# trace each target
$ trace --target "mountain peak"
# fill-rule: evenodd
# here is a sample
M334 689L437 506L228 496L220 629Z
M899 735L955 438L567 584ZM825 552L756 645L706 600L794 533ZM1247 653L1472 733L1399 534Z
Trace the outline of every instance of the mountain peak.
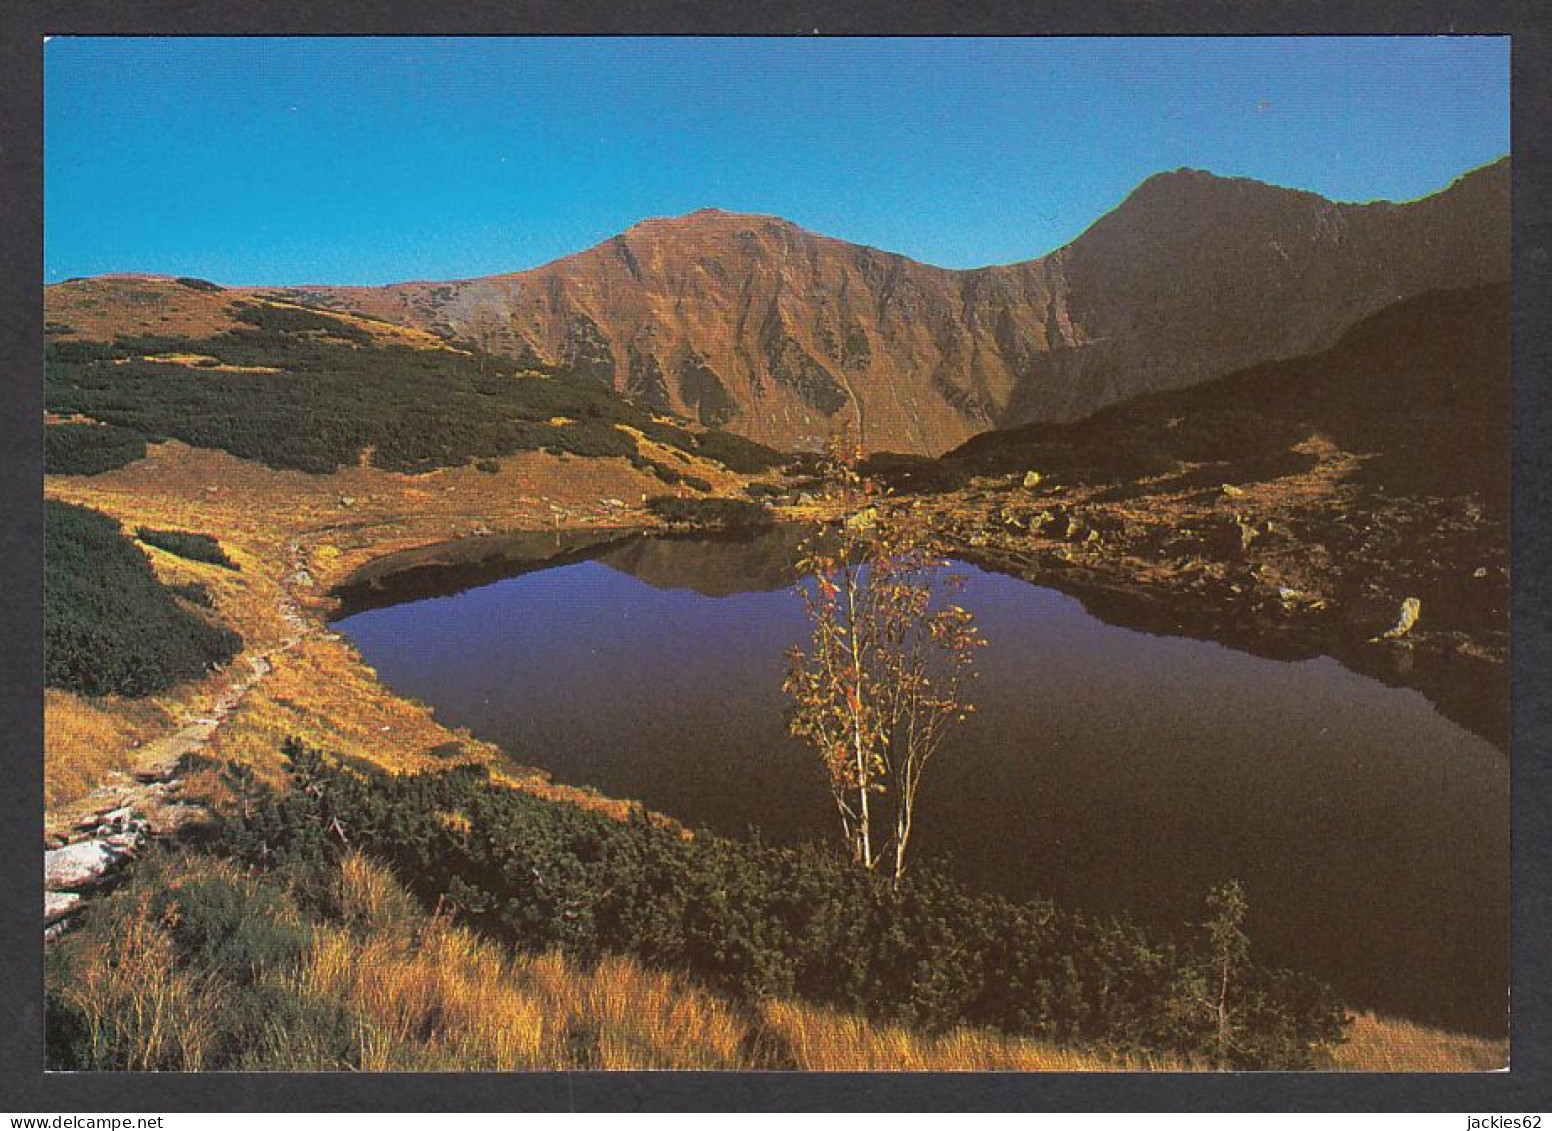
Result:
M1291 201L1327 201L1319 194L1311 191L1275 185L1253 178L1241 176L1228 176L1197 168L1182 167L1152 175L1143 180L1128 196L1121 207L1139 200L1168 200L1194 205L1202 201L1237 198L1281 199Z
M662 229L713 229L749 227L759 225L776 225L786 229L800 230L797 225L781 217L767 214L737 212L714 207L705 207L678 215L647 217L628 228L627 233L643 230Z

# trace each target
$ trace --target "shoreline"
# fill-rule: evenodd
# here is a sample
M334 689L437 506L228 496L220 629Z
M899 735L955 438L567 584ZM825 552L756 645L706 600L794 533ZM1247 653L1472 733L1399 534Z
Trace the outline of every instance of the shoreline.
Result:
M45 494L105 510L131 530L139 523L211 530L232 546L244 572L221 581L244 592L216 591L218 612L244 634L244 649L226 667L194 686L176 689L153 705L167 717L161 733L137 742L113 781L47 810L47 828L56 834L72 827L98 801L120 802L138 786L164 785L185 767L156 765L155 752L193 719L210 717L209 705L230 691L240 672L262 656L270 667L252 678L199 744L199 752L217 760L228 758L272 777L278 770L279 741L293 732L348 759L358 758L393 772L445 766L449 745L463 758L485 761L499 780L545 797L625 816L641 805L556 781L540 768L518 766L505 752L469 733L443 726L429 708L383 686L364 659L330 626L342 589L353 582L382 581L404 564L423 567L471 556L470 568L493 568L493 553L514 544L547 545L556 551L535 564L541 568L566 555L582 557L613 540L667 529L636 508L620 508L606 525L558 514L549 505L476 511L462 504L456 515L371 513L298 524L278 544L244 530L224 535L218 511L144 494L139 475L119 475L116 483L109 477L48 479ZM963 557L1075 595L1100 618L1125 623L1088 605L1103 590L1042 571L1031 577L1026 564L965 544ZM171 581L212 579L212 568L147 549L159 576ZM127 737L135 704L86 704L113 718ZM79 698L51 694L50 715L80 707ZM210 786L194 770L176 779L183 792ZM341 489L331 477L314 477L313 492L331 496ZM206 464L227 459L184 450L172 457ZM1400 1019L1395 1023L1445 1040L1447 1032ZM169 523L166 508L172 502L182 521ZM156 771L149 782L134 782L149 769ZM289 627L297 638L280 650ZM478 552L448 553L455 546ZM260 476L285 476L260 468ZM276 524L259 523L269 535ZM812 512L789 516L812 520Z

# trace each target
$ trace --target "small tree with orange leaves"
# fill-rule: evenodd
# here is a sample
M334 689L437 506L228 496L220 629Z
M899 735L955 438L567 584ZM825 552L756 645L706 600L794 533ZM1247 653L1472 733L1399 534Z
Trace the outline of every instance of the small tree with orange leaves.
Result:
M964 692L973 675L973 651L983 643L969 611L945 599L959 585L922 527L904 510L885 512L869 504L866 486L856 471L857 455L844 449L844 438L832 445L826 467L831 496L845 514L836 529L823 531L804 547L798 586L813 633L808 647L792 649L785 688L792 701L788 727L819 754L852 856L869 870L890 859L896 879L903 875L914 824L919 787L951 724L964 719L973 709Z

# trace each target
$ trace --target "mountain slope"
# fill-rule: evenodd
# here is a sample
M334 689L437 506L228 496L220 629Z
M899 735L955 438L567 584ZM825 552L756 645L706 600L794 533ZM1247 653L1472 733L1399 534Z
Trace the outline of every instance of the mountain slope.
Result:
M46 290L45 405L49 414L49 473L101 472L144 456L147 444L170 439L283 468L323 474L362 464L399 472L427 472L481 461L492 475L495 459L520 452L547 451L591 459L621 458L665 485L712 491L708 464L745 476L781 464L785 457L746 439L645 410L582 376L527 370L516 363L474 356L425 331L242 295L199 281L114 277L61 284Z
M1398 496L1475 494L1501 514L1507 509L1509 436L1509 297L1506 285L1429 292L1394 304L1350 327L1331 348L1313 354L1254 366L1197 386L1139 397L1074 422L1029 424L979 435L943 457L946 466L981 474L1040 468L1068 482L1117 482L1197 463L1216 465L1208 484L1261 478L1278 463L1291 466L1290 452L1316 436L1363 461L1354 479Z
M1447 716L1507 749L1509 606L1509 293L1503 284L1428 293L1398 302L1358 323L1326 351L1256 366L1194 387L1142 396L1074 422L1030 424L978 436L938 461L896 459L895 487L906 492L928 479L932 490L906 501L958 543L1009 569L1072 588L1104 616L1153 631L1184 632L1279 656L1333 655L1365 674L1423 690Z
M784 220L709 210L645 221L601 245L533 270L472 280L373 287L300 287L264 293L330 308L360 312L482 345L495 352L570 367L640 399L787 449L813 447L857 404L866 448L937 454L984 430L1036 420L1070 420L1141 393L1195 384L1261 362L1316 352L1332 344L1346 327L1389 304L1429 290L1507 281L1509 166L1507 158L1466 175L1441 193L1410 203L1335 204L1318 195L1190 170L1156 175L1064 249L1021 263L956 272L810 233Z

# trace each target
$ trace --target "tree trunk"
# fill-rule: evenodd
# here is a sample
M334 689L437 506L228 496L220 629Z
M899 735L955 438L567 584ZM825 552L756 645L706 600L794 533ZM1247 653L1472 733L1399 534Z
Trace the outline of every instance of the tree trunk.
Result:
M1220 984L1220 993L1218 1003L1218 1059L1220 1068L1226 1068L1228 1064L1229 1026L1229 1016L1227 1004L1227 997L1229 985L1229 964L1226 958L1223 963Z
M874 865L871 841L869 792L866 768L866 759L859 718L854 734L854 742L857 764L860 795L859 802L859 840L862 862L866 868L871 869Z

